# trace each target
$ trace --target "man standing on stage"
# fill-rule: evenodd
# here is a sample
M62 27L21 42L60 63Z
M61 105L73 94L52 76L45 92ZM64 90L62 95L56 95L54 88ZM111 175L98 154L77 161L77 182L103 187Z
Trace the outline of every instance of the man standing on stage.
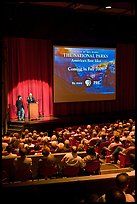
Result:
M30 93L27 99L29 105L31 103L36 103L36 101L32 94L33 93Z
M24 107L21 95L19 95L17 100L16 101L17 112L18 118L19 121L24 120L24 113L25 115Z

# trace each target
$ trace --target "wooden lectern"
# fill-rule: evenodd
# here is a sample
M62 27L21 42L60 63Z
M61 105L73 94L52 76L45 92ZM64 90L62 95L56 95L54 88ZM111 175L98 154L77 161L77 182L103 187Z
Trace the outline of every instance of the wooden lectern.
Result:
M29 120L38 119L38 103L30 103L28 106L28 116Z

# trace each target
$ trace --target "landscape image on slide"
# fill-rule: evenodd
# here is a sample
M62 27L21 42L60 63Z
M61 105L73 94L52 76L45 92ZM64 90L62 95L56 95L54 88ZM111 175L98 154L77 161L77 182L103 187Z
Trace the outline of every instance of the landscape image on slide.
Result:
M53 69L54 101L55 103L60 102L72 102L85 101L108 100L114 100L116 93L116 69L115 65L116 57L116 48L101 48L75 47L53 46Z

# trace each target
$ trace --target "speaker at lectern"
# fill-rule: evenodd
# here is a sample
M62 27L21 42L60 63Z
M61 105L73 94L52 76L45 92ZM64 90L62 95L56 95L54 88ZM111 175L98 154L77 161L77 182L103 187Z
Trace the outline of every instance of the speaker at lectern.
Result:
M38 103L32 103L28 104L28 116L29 120L38 119Z

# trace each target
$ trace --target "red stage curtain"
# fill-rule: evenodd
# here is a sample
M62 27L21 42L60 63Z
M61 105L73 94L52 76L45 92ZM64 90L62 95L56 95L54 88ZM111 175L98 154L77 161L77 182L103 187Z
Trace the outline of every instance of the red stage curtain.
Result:
M16 100L18 95L22 95L23 100L25 109L25 117L28 117L27 97L30 92L32 92L34 97L39 103L39 112L41 116L49 116L53 115L52 90L52 75L51 50L52 48L49 41L37 39L13 38L4 38L4 65L6 82L5 84L7 91L7 103L9 107L10 118L17 118L16 111Z
M28 117L27 103L26 98L31 91L38 102L39 100L39 112L41 116L48 116L55 115L53 116L76 115L89 115L91 114L96 116L96 114L135 110L135 51L134 44L117 44L116 65L116 77L117 85L116 96L116 100L109 101L105 101L69 103L61 103L53 104L52 87L53 82L52 77L53 77L52 66L52 44L54 43L49 40L22 38L4 38L3 49L3 71L4 75L2 83L3 87L4 104L8 104L10 111L10 118L17 118L15 105L17 97L20 93L22 95L25 107L25 116ZM6 97L6 92L7 94L7 100ZM7 108L3 108L3 110Z

